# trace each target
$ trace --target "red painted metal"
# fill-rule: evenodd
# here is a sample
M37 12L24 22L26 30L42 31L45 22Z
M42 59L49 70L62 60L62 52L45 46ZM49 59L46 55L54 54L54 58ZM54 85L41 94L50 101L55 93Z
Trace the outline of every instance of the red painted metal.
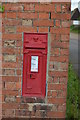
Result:
M23 96L38 97L38 96L41 97L45 97L46 87L46 75L47 59L47 34L31 33L24 33L24 37L23 52L24 56L23 54L23 85L22 94Z

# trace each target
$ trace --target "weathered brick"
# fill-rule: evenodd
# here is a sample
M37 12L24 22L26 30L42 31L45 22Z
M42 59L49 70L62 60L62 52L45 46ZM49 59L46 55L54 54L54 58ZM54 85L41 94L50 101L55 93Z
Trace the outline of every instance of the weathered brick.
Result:
M65 28L70 27L70 22L68 21L62 21L62 27L67 27Z
M34 4L24 4L24 11L34 11Z
M22 25L31 26L32 26L32 20L22 20Z
M13 40L6 40L8 41L4 41L4 46L9 47L14 47L15 45L15 41Z
M14 5L10 3L8 4L9 3L5 4L4 3L5 10L8 11L23 11L23 5L15 4Z
M4 61L9 61L16 62L16 56L14 55L4 55Z
M21 53L21 49L17 47L18 48L9 47L5 47L2 49L2 53L5 54L12 55L16 55Z
M10 110L9 109L5 110L4 114L5 112L5 117L14 117L15 115L14 109L13 111L12 109Z
M15 33L16 32L16 28L15 27L11 27L7 26L9 27L5 27L5 32L8 33Z
M15 75L15 70L13 69L3 69L3 75Z
M22 24L21 20L9 19L3 19L2 24L6 26L12 26L21 25Z
M69 13L71 10L71 5L69 4L62 4L62 12L65 13Z
M5 82L5 89L8 90L16 90L17 89L16 86L15 82Z
M6 96L5 98L5 102L16 102L16 100L15 96Z

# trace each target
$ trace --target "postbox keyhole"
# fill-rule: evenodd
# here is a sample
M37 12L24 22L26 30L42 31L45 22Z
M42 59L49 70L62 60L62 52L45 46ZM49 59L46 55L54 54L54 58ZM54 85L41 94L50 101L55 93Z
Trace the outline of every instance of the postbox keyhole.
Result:
M32 78L32 74L30 74L30 78Z

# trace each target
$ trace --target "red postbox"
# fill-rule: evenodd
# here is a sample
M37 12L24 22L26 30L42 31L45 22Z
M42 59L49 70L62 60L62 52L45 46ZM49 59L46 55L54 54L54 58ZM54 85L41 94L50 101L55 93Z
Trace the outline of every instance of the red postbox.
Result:
M24 37L23 52L24 56L23 54L23 85L22 89L23 87L22 94L24 96L36 97L40 96L38 97L43 97L45 96L46 88L46 75L47 59L47 34L31 33L24 33Z

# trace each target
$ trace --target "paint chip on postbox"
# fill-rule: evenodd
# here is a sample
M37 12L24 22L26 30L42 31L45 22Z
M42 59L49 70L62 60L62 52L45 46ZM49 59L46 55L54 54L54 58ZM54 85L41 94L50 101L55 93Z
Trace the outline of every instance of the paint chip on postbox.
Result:
M31 72L38 72L38 56L31 56Z

